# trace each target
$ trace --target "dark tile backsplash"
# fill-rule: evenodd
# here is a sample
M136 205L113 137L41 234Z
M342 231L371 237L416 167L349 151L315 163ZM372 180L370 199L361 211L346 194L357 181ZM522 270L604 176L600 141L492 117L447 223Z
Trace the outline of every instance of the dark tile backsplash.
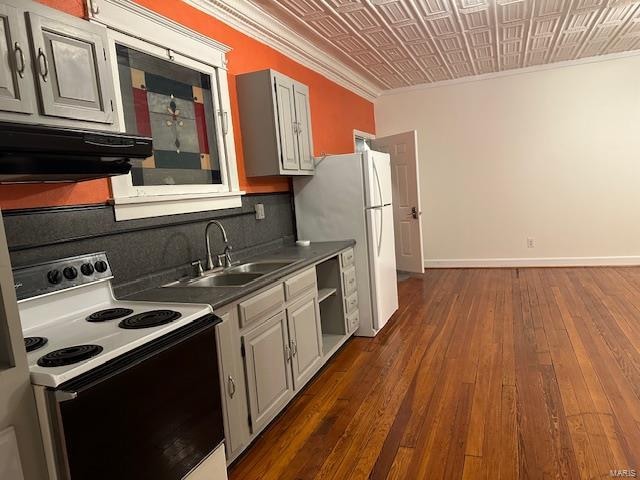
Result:
M4 222L13 268L78 255L100 251L107 252L114 275L114 283L118 295L125 295L175 277L177 271L187 271L191 262L198 259L206 260L204 230L207 220L218 219L224 225L235 254L241 257L278 245L285 239L292 240L295 233L291 197L290 193L244 195L241 208L116 222L112 206L98 206L4 212ZM218 229L211 229L212 252L222 252L222 240ZM264 203L266 216L265 220L256 220L253 212L256 203Z

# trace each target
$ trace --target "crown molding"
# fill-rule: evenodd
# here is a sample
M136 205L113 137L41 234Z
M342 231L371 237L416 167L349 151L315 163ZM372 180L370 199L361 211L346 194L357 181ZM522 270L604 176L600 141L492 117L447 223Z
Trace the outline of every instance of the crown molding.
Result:
M442 87L457 85L493 79L564 68L569 67L588 64L604 62L632 57L640 56L640 50L622 52L558 62L508 70L479 75L462 77L455 79L416 85L382 91L379 96L380 97L395 95Z
M303 65L313 70L349 90L369 100L373 100L381 94L382 90L360 74L324 51L260 8L246 1L228 0L182 0L186 3L229 25L235 29L271 47Z
M231 51L230 47L196 31L181 25L174 21L131 0L86 0L88 18L92 21L133 36L136 32L140 34L146 31L159 31L163 34L177 33L179 35L173 41L178 43L173 48L177 51L188 56L191 49L192 38L214 51L218 51L225 54ZM185 43L182 38L190 39Z

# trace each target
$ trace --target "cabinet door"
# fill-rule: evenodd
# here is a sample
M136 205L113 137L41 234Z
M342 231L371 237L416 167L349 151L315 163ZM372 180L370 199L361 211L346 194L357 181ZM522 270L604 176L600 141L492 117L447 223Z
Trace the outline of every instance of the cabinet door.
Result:
M233 460L242 450L249 438L248 410L244 374L240 347L241 343L238 328L237 310L233 308L225 312L215 312L223 321L216 326L216 336L221 384L221 392L224 415L225 443L229 460Z
M296 83L294 85L295 104L297 128L297 143L299 154L299 162L301 170L314 171L314 165L310 114L309 103L309 91L307 86Z
M287 404L293 393L290 364L290 350L284 313L280 312L242 337L245 354L245 364L252 433L260 430Z
M33 42L33 59L41 101L41 111L43 115L107 124L113 123L113 79L106 53L106 31L104 27L74 18L60 20L39 15L30 12L28 16Z
M287 316L292 356L292 371L295 389L301 388L316 372L322 363L322 338L320 322L319 306L316 293L287 308Z
M282 168L285 170L299 170L299 162L296 133L295 106L293 83L290 79L276 74L274 77L279 136L281 152Z
M0 4L0 111L33 114L35 106L33 100L34 95L32 73L29 62L28 43L24 24L17 9L9 4Z

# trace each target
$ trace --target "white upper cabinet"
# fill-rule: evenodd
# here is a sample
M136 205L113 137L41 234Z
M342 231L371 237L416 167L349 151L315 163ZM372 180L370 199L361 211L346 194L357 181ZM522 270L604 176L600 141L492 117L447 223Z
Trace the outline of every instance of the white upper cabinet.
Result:
M108 124L114 123L113 81L106 52L106 28L101 26L71 17L61 19L29 12L28 16L33 45L34 62L43 115Z
M295 175L312 175L314 171L313 146L310 114L309 91L307 86L273 70L264 70L237 76L236 80L237 86L246 174L252 176Z
M118 128L114 100L113 76L110 59L107 54L107 29L103 26L94 24L33 2L10 0L0 0L0 120L45 124L104 130L114 130Z
M0 5L0 112L14 112L24 114L33 114L35 110L32 73L29 61L29 45L23 20L20 16L19 11L15 6L6 3Z

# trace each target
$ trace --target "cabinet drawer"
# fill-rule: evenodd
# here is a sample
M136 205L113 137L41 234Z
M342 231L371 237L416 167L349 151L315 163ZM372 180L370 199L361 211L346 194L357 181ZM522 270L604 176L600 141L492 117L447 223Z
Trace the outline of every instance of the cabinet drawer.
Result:
M346 251L341 253L341 261L342 267L343 269L348 267L354 264L354 249L350 249Z
M298 296L316 286L316 274L315 267L312 267L304 272L286 281L285 282L286 299L290 300Z
M351 267L343 272L344 292L345 295L349 295L355 291L357 286L356 282L356 278L355 267Z
M261 319L268 318L270 313L283 309L284 300L284 296L281 283L274 287L255 296L250 299L240 303L239 306L240 326L243 328Z
M347 316L347 320L348 332L350 333L356 330L359 326L359 310L357 310Z
M358 309L358 297L357 292L355 292L345 299L345 312L346 314L350 314L356 310Z

